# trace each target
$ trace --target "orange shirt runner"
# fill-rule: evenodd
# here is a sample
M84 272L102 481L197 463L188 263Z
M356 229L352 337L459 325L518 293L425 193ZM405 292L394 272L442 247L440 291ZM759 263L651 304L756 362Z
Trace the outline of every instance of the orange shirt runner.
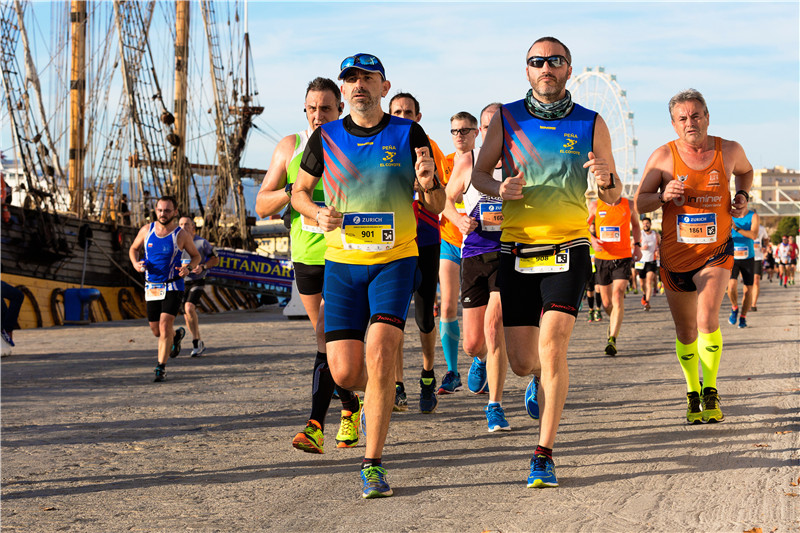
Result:
M631 233L630 221L631 217L630 202L625 198L621 198L619 203L615 205L609 205L598 198L594 221L596 236L602 243L603 250L595 253L596 259L611 260L628 258L632 256L630 239Z
M443 214L440 218L440 223L441 238L451 244L460 248L462 244L463 237L457 226L446 217ZM442 180L442 187L446 186L454 165L455 152L446 156L447 165L450 170Z

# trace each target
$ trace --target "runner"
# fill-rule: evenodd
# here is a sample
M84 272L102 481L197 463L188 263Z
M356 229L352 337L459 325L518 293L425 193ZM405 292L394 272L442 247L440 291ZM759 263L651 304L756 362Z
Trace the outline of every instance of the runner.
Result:
M326 232L325 281L323 292L326 301L325 336L332 375L337 383L351 390L366 390L362 419L365 425L366 451L362 466L363 498L392 496L381 461L395 397L394 371L410 301L419 280L413 196L415 187L426 194L439 187L429 141L423 129L416 123L384 113L380 103L391 87L379 58L369 54L356 54L345 59L341 65L342 92L350 107L350 114L343 119L322 125L309 138L292 198L293 208L310 220L314 220ZM325 207L317 206L311 195L321 177L324 185Z
M766 229L763 225L759 224L758 233L758 237L754 241L754 256L755 260L754 265L754 279L752 304L750 310L756 313L757 309L757 303L760 292L760 283L763 278L764 264L765 260L764 251L767 247L769 237Z
M617 352L616 341L620 331L624 315L624 299L629 276L635 262L641 258L640 227L637 213L626 198L620 198L617 202L607 203L599 197L595 212L590 212L589 223L592 247L595 251L596 279L595 285L602 298L605 312L609 317L605 355L616 356ZM631 250L631 237L634 241L634 251Z
M795 285L794 276L798 261L798 255L799 251L795 236L789 236L789 248L790 252L789 257L789 263L790 267L787 269L788 279L788 284Z
M657 261L660 243L660 235L651 228L652 220L648 217L643 217L642 222L641 247L642 258L636 263L638 276L642 282L643 288L643 295L641 301L642 305L647 312L651 309L650 301L656 287L657 279Z
M500 294L496 281L499 262L500 239L502 218L502 202L499 197L483 194L471 184L474 163L479 156L480 149L475 149L470 153L462 155L455 164L454 170L446 189L447 203L444 213L459 229L464 236L462 251L462 299L464 334L464 351L475 359L468 378L468 386L473 393L481 393L488 387L489 401L484 411L487 419L488 432L510 431L511 427L506 418L502 405L503 388L508 365L503 334ZM502 104L494 103L485 107L481 113L481 125L487 127ZM502 179L502 168L494 168L493 179L499 183ZM463 201L465 213L459 213L455 204Z
M458 358L460 346L460 332L458 320L458 302L460 294L461 270L461 249L463 237L459 229L443 212L439 222L442 239L440 251L439 281L441 302L440 327L440 337L445 360L448 369L437 392L439 394L449 394L461 389L463 385L458 368ZM456 161L465 154L471 154L479 131L477 119L465 110L452 116L450 122L453 141L456 151L447 156L448 165L451 170ZM463 202L456 205L456 209L463 214ZM443 181L444 186L449 180L449 175Z
M191 357L197 357L203 354L205 350L205 345L201 338L199 328L199 319L196 307L204 293L205 279L207 275L207 270L219 264L219 259L214 248L210 242L196 234L196 225L190 217L181 217L178 222L181 229L190 235L201 258L200 263L190 272L185 281L185 289L183 297L184 309L184 318L192 336L193 348L191 352ZM183 260L189 259L188 254L184 251Z
M679 138L660 147L650 156L635 198L637 210L646 214L662 207L661 279L665 286L668 303L675 323L677 356L687 382L687 421L691 424L723 420L717 388L717 378L723 346L723 341L719 326L719 313L733 262L733 242L730 238L731 216L738 217L746 214L753 171L742 147L734 141L708 136L709 114L704 98L697 90L690 89L673 96L669 103L671 123ZM732 173L735 177L736 193L731 199L729 189L729 177ZM698 365L698 357L702 368L702 391Z
M293 447L309 453L324 453L324 426L332 395L336 391L342 403L340 426L336 437L337 447L353 447L359 442L358 425L360 405L357 395L336 385L330 371L324 337L324 302L322 296L324 272L325 237L314 220L304 217L289 207L291 224L290 232L291 254L299 297L315 331L317 350L312 373L311 413L305 428L295 436L292 442ZM262 217L277 214L289 204L292 192L308 138L320 126L339 118L344 108L339 89L333 80L319 77L311 81L307 87L304 108L308 125L306 130L282 139L273 154L268 171L257 196L256 213ZM324 194L320 184L313 192L313 200L322 205Z
M157 361L154 382L165 382L167 358L178 356L181 348L181 342L186 330L182 327L173 330L174 321L179 311L184 291L184 277L199 264L201 259L190 236L179 227L176 218L178 213L176 200L170 196L162 196L157 202L155 210L155 221L145 225L140 230L129 249L129 258L135 269L139 272L145 273L145 296L148 320L151 331L158 339ZM181 263L181 251L186 251L190 258L190 263ZM139 260L141 249L144 249L144 259Z
M727 321L732 325L736 325L738 315L739 319L738 328L747 328L746 315L750 308L753 300L753 289L755 274L755 250L754 241L759 235L759 216L754 210L750 210L742 217L732 218L732 236L734 251L734 260L728 284L727 293L731 303L731 312ZM744 290L741 312L738 303L738 277L741 272Z
M775 273L775 268L776 264L775 257L775 252L774 247L771 241L767 240L766 245L765 251L764 268L768 276L768 282L771 283L772 282L772 278Z
M419 403L420 412L428 414L433 413L438 403L434 364L436 338L434 310L437 290L440 247L439 213L443 210L445 200L444 189L440 188L429 193L417 193L417 197L414 201L414 208L417 224L418 265L421 275L421 282L414 294L416 324L419 330L423 359L423 367L420 379L421 393ZM409 93L399 92L389 102L390 114L419 123L422 117L418 100ZM395 396L394 411L403 411L407 410L407 397L403 381L403 350L401 346L396 364L395 379ZM445 156L433 140L429 139L432 148L437 174L446 180L450 173Z
M526 54L527 76L532 88L524 99L503 106L491 121L471 182L482 193L503 199L500 265L498 273L506 347L511 368L518 376L533 376L526 392L526 409L535 419L541 412L539 443L532 457L528 487L553 487L558 485L552 452L569 385L567 359L567 349L590 266L585 196L588 166L599 189L598 197L607 203L614 203L620 198L621 186L617 186L610 136L606 123L598 114L574 103L565 87L572 72L570 51L554 37L545 37L535 41ZM493 178L494 170L502 156L504 182L500 183Z

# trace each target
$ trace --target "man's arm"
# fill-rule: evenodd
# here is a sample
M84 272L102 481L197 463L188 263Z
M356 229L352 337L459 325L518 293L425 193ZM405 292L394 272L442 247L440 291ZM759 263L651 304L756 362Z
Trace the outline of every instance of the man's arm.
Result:
M289 202L290 198L285 192L287 181L287 168L296 143L295 135L290 135L282 139L275 148L269 168L264 178L256 199L256 213L262 218L279 213Z
M750 239L757 240L759 233L759 226L760 222L758 214L754 212L749 229L738 226L735 226L736 230L742 235Z
M201 259L199 252L197 250L192 237L186 231L180 231L178 234L177 243L179 248L187 252L191 258L189 265L182 265L178 269L178 275L184 277L190 273L190 271L197 267Z
M630 222L632 235L634 239L634 246L633 257L636 262L642 257L641 246L641 229L638 214L631 202L630 210L631 214ZM639 246L635 245L639 242Z
M145 272L144 260L139 260L139 252L143 246L146 237L150 226L143 226L140 230L129 249L129 258L135 270L139 272Z
M461 233L465 236L475 229L478 224L476 220L465 214L458 212L454 203L462 201L465 181L471 176L473 154L469 153L463 155L456 160L453 171L445 188L446 198L445 208L443 213L451 222L457 226Z
M606 203L613 204L621 197L623 185L620 176L616 175L616 169L612 149L610 133L606 124L601 116L597 114L592 151L588 154L589 160L584 164L584 168L588 168L593 173L598 190L598 197ZM609 188L612 184L612 173L614 174L613 181L613 188Z
M638 213L649 213L657 210L665 203L681 196L683 192L683 184L677 180L671 180L672 167L671 154L668 145L663 145L654 151L646 163L642 178L634 197L634 207ZM663 186L666 181L667 185Z
M727 150L731 155L731 163L730 167L735 180L735 190L749 192L752 185L754 171L741 145L734 141L723 141L723 153ZM747 213L749 200L745 195L736 193L732 200L731 216L738 218L743 216Z
M443 210L445 206L445 199L446 197L444 188L440 185L437 189L430 191L419 191L419 200L423 207L428 211L435 214L440 214ZM431 142L432 152L438 181L441 185L445 172L444 165L446 160L440 149L435 143Z
M503 145L503 136L502 111L497 111L491 121L478 158L472 171L471 184L479 191L490 196L499 197L506 201L523 199L522 190L525 184L525 180L521 171L514 176L508 177L501 182L496 181L493 176L494 170L501 158Z

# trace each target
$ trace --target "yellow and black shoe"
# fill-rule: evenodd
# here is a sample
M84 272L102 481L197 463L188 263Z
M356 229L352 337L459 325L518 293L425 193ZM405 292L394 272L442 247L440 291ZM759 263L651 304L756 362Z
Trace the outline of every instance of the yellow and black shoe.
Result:
M294 448L310 453L316 453L320 454L324 453L324 439L321 425L316 420L309 420L304 430L298 433L293 440L292 444Z
M702 424L702 408L700 394L697 392L692 391L692 392L687 393L687 410L686 415L687 423L692 424Z
M359 406L359 410L355 412L344 410L341 411L341 418L340 427L335 439L337 443L337 448L347 448L357 446L359 439L359 433L358 429L361 415L361 406Z
M616 341L615 337L609 335L606 348L605 349L605 354L609 356L616 356L617 352Z
M702 414L702 421L705 423L714 423L722 421L724 417L720 407L720 401L717 389L712 387L706 387L702 389L702 403L703 407Z

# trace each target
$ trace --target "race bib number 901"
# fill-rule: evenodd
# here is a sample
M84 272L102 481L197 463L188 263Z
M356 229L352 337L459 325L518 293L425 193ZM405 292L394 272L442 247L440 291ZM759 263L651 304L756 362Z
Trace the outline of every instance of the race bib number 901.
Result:
M388 251L394 246L395 232L394 213L350 213L343 215L342 234L343 250L357 250L370 252Z

